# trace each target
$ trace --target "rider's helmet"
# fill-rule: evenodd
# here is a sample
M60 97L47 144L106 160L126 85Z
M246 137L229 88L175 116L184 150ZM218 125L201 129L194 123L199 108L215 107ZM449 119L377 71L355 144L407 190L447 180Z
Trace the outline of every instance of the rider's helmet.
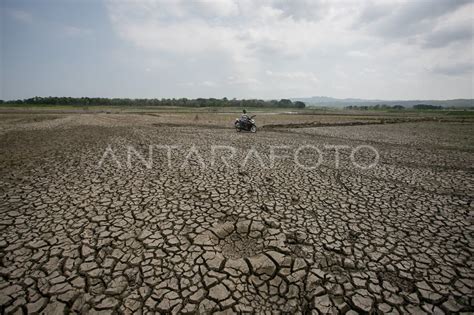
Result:
M243 114L246 114L247 113L245 109L243 110Z

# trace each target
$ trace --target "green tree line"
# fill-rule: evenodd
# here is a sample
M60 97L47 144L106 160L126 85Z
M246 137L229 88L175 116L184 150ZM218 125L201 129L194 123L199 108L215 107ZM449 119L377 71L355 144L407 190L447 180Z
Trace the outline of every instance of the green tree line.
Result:
M273 100L247 99L230 99L224 98L220 99L214 98L205 98L189 99L185 98L157 99L140 99L118 98L95 98L83 97L79 98L67 97L32 97L34 98L4 101L0 101L0 103L6 104L23 105L60 105L83 106L167 106L190 107L264 107L287 108L305 108L305 103L298 101L293 102L289 99Z

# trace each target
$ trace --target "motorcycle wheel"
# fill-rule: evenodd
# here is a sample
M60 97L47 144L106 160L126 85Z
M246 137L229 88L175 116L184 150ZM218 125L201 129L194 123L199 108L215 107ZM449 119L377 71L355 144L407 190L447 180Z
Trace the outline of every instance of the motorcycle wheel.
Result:
M252 125L250 130L252 133L256 133L257 129L258 128L254 125Z
M236 131L239 132L241 131L240 126L238 122L236 122L235 125Z

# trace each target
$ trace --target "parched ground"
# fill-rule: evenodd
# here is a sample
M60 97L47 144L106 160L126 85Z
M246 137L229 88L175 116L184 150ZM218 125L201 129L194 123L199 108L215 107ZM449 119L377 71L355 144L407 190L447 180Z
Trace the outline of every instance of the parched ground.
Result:
M470 313L474 311L473 228L474 177L473 172L474 122L450 121L427 121L351 126L315 127L311 123L370 122L375 118L277 114L265 114L256 122L273 126L253 134L236 132L231 128L235 114L104 114L34 114L0 114L0 313L88 314L139 313L315 313ZM379 152L379 163L374 167L366 170L355 167L350 158L351 150L359 145L370 145ZM302 145L316 146L323 153L321 164L313 169L298 168L293 159L294 152ZM212 145L236 147L235 156L224 162L225 149L212 160ZM318 156L310 149L299 151L298 162L314 166ZM368 165L375 159L372 151L360 150L354 157L359 165ZM334 150L328 145L348 145L340 151L340 162L336 166ZM270 167L271 149L277 147L281 157ZM126 156L131 147L143 156L144 162L134 154L128 164ZM169 160L166 150L157 150L159 146L173 145ZM152 160L148 161L150 145L154 145Z

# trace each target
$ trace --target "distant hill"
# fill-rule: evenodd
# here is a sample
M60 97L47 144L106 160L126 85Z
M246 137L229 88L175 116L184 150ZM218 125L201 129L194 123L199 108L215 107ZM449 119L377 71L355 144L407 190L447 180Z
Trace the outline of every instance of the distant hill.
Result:
M474 107L474 99L462 99L440 100L392 100L370 99L347 98L341 99L323 96L312 96L314 97L298 98L292 98L291 101L302 101L308 106L317 106L334 107L339 108L349 106L371 106L379 104L383 106L383 104L392 106L399 105L410 108L418 104L423 104L447 107L457 107L461 108Z

